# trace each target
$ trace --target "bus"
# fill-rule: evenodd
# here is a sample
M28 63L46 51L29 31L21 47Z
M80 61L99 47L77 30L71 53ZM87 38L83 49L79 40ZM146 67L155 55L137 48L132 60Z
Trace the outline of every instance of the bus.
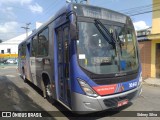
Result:
M28 80L43 91L43 96L52 101L58 101L68 109L81 114L81 111L85 111L86 113L90 113L98 111L102 111L107 109L120 107L127 104L139 96L142 91L141 87L142 79L141 65L140 63L138 45L133 24L129 16L107 9L95 6L75 3L70 3L57 12L48 22L44 24L19 45L18 49L19 53L18 57L19 61L18 65L19 71L24 80Z

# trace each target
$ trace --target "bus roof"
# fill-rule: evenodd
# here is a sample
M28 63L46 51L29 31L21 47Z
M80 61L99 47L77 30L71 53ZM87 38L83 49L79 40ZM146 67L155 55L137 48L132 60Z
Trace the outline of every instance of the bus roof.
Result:
M49 20L45 23L39 28L33 32L30 36L20 43L21 44L25 42L29 38L35 34L49 24L53 21L60 17L60 16L69 12L72 10L75 10L73 11L77 12L77 16L94 17L92 18L108 19L113 21L116 20L120 20L117 22L122 22L124 20L125 22L125 19L129 18L128 16L118 12L108 9L104 8L91 5L84 4L72 3L68 3L70 4L66 5L59 10L57 12L54 16L49 19L51 20Z
M102 19L116 22L125 23L126 23L127 18L129 18L129 17L121 13L108 9L100 7L82 4L73 4L72 7L73 10L76 11L77 15L80 16L88 17L98 19Z
M71 11L71 10L75 10L77 13L79 11L77 11L73 8L76 6L80 8L78 9L83 9L81 8L80 7L93 8L92 10L95 9L99 9L109 11L111 14L111 12L117 15L120 15L124 17L128 17L128 16L118 12L108 9L104 8L91 5L83 4L75 3L71 3L69 4L64 6L59 10L57 12L54 16L49 19L51 20L49 20L45 23L38 29L35 31L38 31L45 26L59 17L63 14L64 14ZM83 14L81 13L80 15L80 13L76 15L80 16Z

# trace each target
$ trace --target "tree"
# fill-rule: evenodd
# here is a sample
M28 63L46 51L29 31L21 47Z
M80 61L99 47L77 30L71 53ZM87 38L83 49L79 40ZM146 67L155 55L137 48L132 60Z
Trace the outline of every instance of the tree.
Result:
M3 42L0 38L0 43L2 43Z

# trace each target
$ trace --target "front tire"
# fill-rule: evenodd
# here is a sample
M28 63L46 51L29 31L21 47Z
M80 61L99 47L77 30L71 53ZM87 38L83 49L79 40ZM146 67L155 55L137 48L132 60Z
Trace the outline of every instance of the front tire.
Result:
M46 82L48 83L44 84L44 89L43 94L44 98L48 100L51 104L54 104L55 103L55 99L52 98L52 93L53 95L51 86L50 82Z

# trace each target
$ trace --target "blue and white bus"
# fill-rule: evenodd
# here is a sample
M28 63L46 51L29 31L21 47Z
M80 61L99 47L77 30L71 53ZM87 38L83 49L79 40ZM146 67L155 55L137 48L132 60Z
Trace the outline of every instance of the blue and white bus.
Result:
M136 38L135 31L130 17L125 15L108 9L82 4L71 3L57 12L57 14L46 23L28 37L26 40L19 44L19 62L18 64L20 73L25 81L28 80L41 89L45 98L58 101L71 111L79 112L80 111L85 111L89 113L97 111L102 111L111 108L120 107L127 104L136 98L142 93L141 84L142 80L141 73L141 67L139 58L138 45Z

